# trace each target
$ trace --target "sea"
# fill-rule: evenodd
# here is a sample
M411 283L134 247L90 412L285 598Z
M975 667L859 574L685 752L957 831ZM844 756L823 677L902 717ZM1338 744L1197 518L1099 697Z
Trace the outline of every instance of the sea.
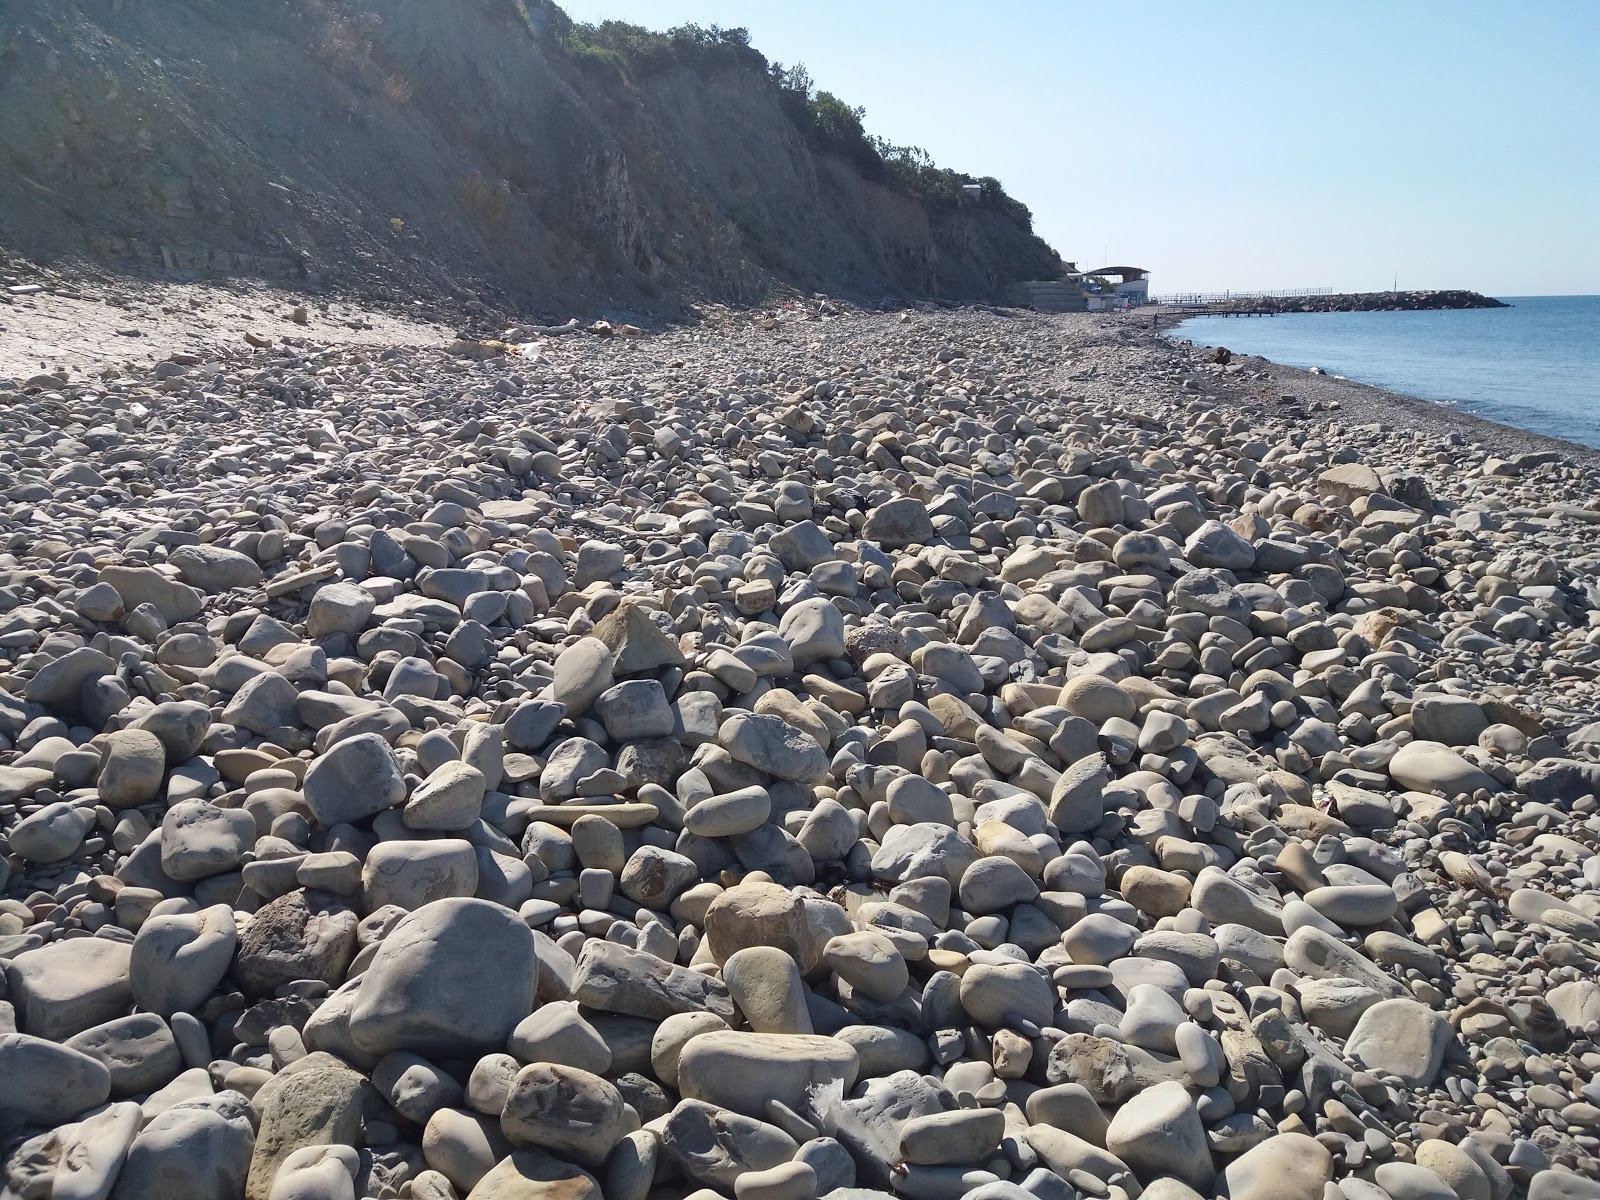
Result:
M1270 317L1195 317L1174 327L1172 335L1208 347L1223 345L1236 353L1259 355L1286 366L1316 368L1394 392L1434 401L1514 427L1600 449L1600 296L1498 297L1511 307L1475 310L1283 314Z

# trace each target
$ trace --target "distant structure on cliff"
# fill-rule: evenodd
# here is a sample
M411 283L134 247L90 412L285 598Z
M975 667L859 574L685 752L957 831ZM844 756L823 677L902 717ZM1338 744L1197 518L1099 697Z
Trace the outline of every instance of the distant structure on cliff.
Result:
M1028 281L1015 286L1015 302L1045 312L1105 311L1141 306L1149 302L1148 270L1130 266L1109 266L1090 271L1080 271L1075 262L1067 262L1062 277L1054 280Z

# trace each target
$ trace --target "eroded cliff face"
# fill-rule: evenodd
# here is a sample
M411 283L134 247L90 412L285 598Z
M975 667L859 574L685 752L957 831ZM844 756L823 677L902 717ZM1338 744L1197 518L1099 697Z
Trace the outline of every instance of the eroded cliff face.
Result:
M419 290L504 296L552 313L614 306L670 314L691 298L753 303L779 284L871 301L909 298L1000 299L1008 282L1054 273L1056 256L1009 212L972 203L943 209L864 177L843 161L815 152L785 115L766 77L745 67L669 68L638 79L608 66L574 62L540 42L510 2L468 0L10 0L0 18L0 151L13 186L0 189L0 241L22 254L204 275L244 274L357 287L403 299Z

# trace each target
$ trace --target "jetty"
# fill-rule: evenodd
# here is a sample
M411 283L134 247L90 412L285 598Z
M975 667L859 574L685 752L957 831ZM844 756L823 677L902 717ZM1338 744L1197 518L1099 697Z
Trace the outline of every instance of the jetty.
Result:
M1452 310L1508 307L1503 302L1476 292L1461 290L1395 290L1366 293L1339 293L1329 287L1258 292L1184 293L1152 297L1149 306L1175 317L1210 316L1267 316L1281 313Z

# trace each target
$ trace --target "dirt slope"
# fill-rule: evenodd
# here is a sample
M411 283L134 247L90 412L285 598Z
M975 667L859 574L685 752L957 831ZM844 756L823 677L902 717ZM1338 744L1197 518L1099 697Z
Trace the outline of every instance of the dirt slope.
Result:
M315 286L322 282L378 294L503 297L555 315L577 306L673 313L687 298L756 302L776 283L869 301L887 298L1000 299L1008 282L1052 273L1056 256L1009 211L976 203L939 207L865 178L844 162L816 152L787 117L765 73L742 66L673 67L636 76L560 54L508 0L9 0L0 16L0 165L10 179L0 191L0 244L48 262L67 258L197 276L242 274Z

